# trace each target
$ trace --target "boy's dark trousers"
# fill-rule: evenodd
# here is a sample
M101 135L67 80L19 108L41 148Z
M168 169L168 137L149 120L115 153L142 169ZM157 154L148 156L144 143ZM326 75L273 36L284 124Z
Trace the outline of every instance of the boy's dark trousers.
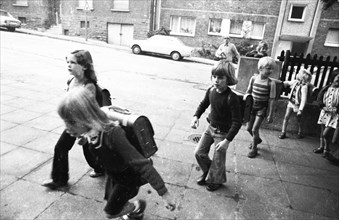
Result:
M71 149L73 146L76 140L76 138L67 133L65 129L55 146L54 153L51 176L54 182L61 183L67 183L69 176L68 154ZM93 168L96 172L104 172L103 168L102 167L95 158L90 151L89 148L88 144L84 144L86 145L83 145L83 149L84 155L89 166Z

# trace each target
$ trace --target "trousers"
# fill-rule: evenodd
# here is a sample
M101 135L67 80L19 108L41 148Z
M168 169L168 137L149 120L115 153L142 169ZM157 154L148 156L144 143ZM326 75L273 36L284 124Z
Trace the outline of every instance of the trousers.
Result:
M210 159L209 154L212 144L214 144L214 146L226 138L227 132L221 131L217 128L213 128L210 124L203 134L195 150L195 156L198 163L203 172L207 173L206 182L208 183L221 184L226 182L227 180L225 162L226 164L226 151L216 151L214 147L213 160Z
M54 182L58 182L67 183L67 182L69 178L69 167L68 154L69 152L72 148L76 140L76 138L67 133L66 130L64 130L56 144L54 150L54 155L52 167L51 178L52 178ZM90 167L91 167L97 172L104 172L104 170L101 164L100 163L91 152L88 144L86 144L82 146L83 148L83 152L86 160Z

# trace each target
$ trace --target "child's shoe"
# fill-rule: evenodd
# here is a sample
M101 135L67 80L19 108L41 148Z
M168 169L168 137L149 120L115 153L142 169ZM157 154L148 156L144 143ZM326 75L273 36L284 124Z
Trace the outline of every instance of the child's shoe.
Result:
M250 158L253 158L257 156L258 152L258 150L256 146L255 148L251 148L251 149L247 156Z
M90 177L94 178L99 177L104 175L104 172L98 172L94 170L92 170L89 174Z
M277 137L280 139L285 139L286 138L286 134L287 133L283 132Z
M329 158L329 151L328 150L324 150L323 153L323 157L325 158Z
M313 152L317 154L323 153L324 152L324 148L320 147L313 150Z
M208 191L214 191L218 189L223 185L221 184L217 184L211 183L207 185L206 188Z
M59 188L66 187L68 185L67 182L56 182L51 179L47 180L42 183L42 186L46 187L52 190L55 190Z
M260 137L258 143L259 144L261 144L262 143L262 139ZM249 149L252 149L252 143L251 144L250 142Z
M129 217L128 218L128 219L135 220L142 220L144 216L144 212L146 208L146 204L147 204L145 200L138 200L134 202L135 207L134 211L133 211L125 216Z

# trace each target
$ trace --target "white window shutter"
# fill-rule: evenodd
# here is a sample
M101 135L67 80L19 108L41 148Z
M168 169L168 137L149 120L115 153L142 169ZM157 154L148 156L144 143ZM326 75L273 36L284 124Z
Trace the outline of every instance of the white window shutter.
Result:
M230 27L230 19L223 19L221 25L221 31L220 33L222 36L229 35Z

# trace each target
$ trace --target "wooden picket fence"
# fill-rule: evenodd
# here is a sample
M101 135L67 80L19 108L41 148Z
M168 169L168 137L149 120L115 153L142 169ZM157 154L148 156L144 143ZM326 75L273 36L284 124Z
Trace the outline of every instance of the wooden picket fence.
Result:
M280 52L282 53L277 58L278 60L283 62L282 70L279 79L282 81L286 81L294 80L301 67L311 70L310 71L313 75L311 83L315 86L320 89L330 83L328 81L331 73L336 69L339 68L339 64L337 61L337 55L331 60L330 55L324 60L323 56L318 57L317 53L313 57L309 53L305 58L303 54L291 54L290 50L287 50L285 55L285 51ZM282 96L287 96L290 90L284 90Z

